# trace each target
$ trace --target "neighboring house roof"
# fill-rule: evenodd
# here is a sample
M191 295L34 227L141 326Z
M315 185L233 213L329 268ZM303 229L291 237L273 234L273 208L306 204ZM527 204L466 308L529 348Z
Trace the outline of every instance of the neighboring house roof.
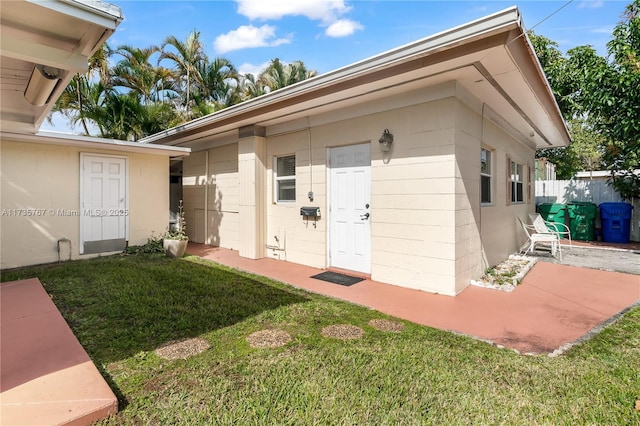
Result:
M1 17L0 26L0 125L3 131L35 133L55 102L76 73L87 71L88 58L98 49L115 30L123 18L120 8L102 1L90 0L49 0L45 1L27 0L1 1L0 8ZM35 105L26 100L25 92L31 80L31 90L39 98ZM41 83L41 87L35 87L34 83Z
M580 179L599 178L607 178L611 176L611 171L604 171L598 170L600 171L585 171L577 172L575 177Z
M604 178L608 178L612 176L613 172L609 170L600 170L596 171L581 171L576 173L575 178L580 179ZM635 169L633 173L640 176L640 169ZM615 172L618 174L621 172Z
M267 127L298 119L302 119L368 102L377 101L387 109L392 106L383 104L390 96L414 92L419 89L456 80L472 96L465 100L520 140L538 148L567 145L570 141L569 133L533 48L526 35L519 10L515 6L497 13L347 66L312 78L145 138L140 142L178 145L193 142L203 138L235 131L243 126L256 125ZM425 99L414 99L417 104Z
M121 152L133 152L174 157L189 156L191 148L169 146L142 144L135 142L76 135L66 133L42 131L35 134L0 132L0 139L7 141L27 142L51 145L59 145L75 147L80 147L84 149L98 149Z

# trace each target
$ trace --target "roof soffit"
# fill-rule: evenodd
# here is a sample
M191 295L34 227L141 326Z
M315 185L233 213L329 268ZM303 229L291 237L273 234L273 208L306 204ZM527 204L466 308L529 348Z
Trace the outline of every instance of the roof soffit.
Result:
M75 73L86 71L88 58L106 39L115 29L122 19L122 14L118 7L97 1L91 3L74 0L51 0L47 1L21 0L0 3L0 52L2 60L0 64L2 80L0 102L3 130L31 133L35 132ZM23 95L35 63L57 68L63 70L60 81L53 91L50 102L40 107L33 106L26 101Z

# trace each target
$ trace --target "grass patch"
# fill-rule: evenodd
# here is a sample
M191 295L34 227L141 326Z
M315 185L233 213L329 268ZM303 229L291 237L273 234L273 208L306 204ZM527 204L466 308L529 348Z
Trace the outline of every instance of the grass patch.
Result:
M380 331L368 324L371 319L392 319L376 311L305 292L268 279L231 270L197 258L169 259L160 254L135 254L4 271L2 281L38 277L85 348L119 397L121 411L101 424L376 424L639 424L640 415L633 407L640 394L640 309L636 308L596 337L557 358L521 356L466 337L394 319L405 325L401 332ZM169 360L158 357L153 351L166 342L194 337L204 338L212 345L207 351L187 359ZM293 339L283 347L251 348L246 336L263 329L285 330ZM364 329L363 338L348 340L324 338L321 333L326 326L346 323Z

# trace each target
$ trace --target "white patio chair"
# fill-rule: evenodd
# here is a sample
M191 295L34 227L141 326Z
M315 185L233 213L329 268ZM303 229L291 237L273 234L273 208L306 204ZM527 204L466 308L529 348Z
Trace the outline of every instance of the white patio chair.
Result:
M569 248L573 247L572 246L571 235L570 228L566 225L562 223L552 222L545 221L540 214L529 214L529 217L537 233L557 233L560 239L567 237L569 244ZM562 228L562 230L558 230L558 226Z
M525 223L518 216L518 219L522 226L528 237L528 242L522 247L520 251L526 253L534 251L537 244L544 243L550 244L552 256L556 257L557 252L559 260L562 261L562 256L560 242L560 237L558 232L548 232L538 233L533 225L529 225Z

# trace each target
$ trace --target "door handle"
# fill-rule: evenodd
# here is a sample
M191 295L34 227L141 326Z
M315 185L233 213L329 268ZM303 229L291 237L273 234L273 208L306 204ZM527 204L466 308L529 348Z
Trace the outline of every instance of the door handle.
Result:
M368 219L370 215L370 213L366 212L368 213L364 213L366 214L360 216L361 220L368 220Z

